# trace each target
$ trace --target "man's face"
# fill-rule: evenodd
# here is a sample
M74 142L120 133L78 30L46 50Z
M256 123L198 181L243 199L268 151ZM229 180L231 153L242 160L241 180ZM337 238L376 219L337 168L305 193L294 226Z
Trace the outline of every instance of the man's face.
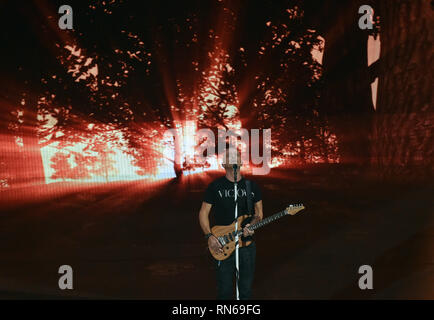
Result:
M241 155L238 151L235 156L235 154L234 153L232 157L231 159L230 154L228 150L225 155L225 160L222 165L226 172L233 172L233 164L235 164L235 162L238 166L237 170L237 174L238 174L242 165L241 156ZM236 155L236 160L232 158L235 158Z

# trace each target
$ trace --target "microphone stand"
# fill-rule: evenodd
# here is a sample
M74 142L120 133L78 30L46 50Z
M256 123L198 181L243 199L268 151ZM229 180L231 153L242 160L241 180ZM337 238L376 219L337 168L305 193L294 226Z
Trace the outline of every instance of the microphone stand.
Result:
M239 278L239 244L238 227L238 223L237 218L238 214L237 199L237 171L238 165L234 163L233 167L234 179L234 185L235 217L235 262L236 284L236 300L239 300L239 290L238 286Z

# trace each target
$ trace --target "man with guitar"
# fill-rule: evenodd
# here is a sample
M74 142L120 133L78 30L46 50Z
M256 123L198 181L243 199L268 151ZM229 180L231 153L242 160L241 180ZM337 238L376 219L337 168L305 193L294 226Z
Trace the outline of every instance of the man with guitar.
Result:
M248 181L240 175L241 159L241 154L237 152L236 166L230 163L229 150L224 154L224 161L223 166L226 172L225 176L217 179L210 183L207 188L205 194L199 214L199 222L207 240L210 251L215 252L214 256L221 255L221 259L214 259L216 271L217 289L217 299L231 299L233 296L233 281L236 268L235 257L235 253L228 254L224 252L225 243L224 238L219 238L211 232L209 217L212 207L216 225L223 226L228 226L234 223L235 217L235 206L237 206L238 217L244 216L248 214L253 216L248 224L238 225L238 229L243 231L239 239L239 277L238 282L239 298L243 300L250 298L255 267L256 251L256 247L252 237L254 232L253 230L249 230L248 227L262 220L263 216L262 200L260 190L256 183L252 181ZM235 203L234 176L234 172L237 179L237 196ZM254 207L254 214L248 210L253 211L252 203ZM230 235L232 241L234 235Z

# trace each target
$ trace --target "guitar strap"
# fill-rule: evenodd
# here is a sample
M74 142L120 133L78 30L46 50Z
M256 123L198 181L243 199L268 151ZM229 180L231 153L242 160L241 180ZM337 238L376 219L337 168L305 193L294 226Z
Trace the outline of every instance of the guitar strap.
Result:
M251 188L251 183L250 181L246 179L246 184L247 202L247 207L248 215L252 215L254 214L252 210L253 205L252 203Z
M246 179L245 184L246 182L246 187L247 205L247 211L248 215L253 216L254 214L252 209L253 205L253 202L251 192L251 181L250 181ZM245 246L246 244L245 239L241 238L242 245Z

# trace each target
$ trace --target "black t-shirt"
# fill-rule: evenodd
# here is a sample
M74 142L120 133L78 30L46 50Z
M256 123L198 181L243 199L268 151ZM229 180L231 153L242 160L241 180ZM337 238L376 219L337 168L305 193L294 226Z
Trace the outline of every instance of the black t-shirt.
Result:
M227 179L225 175L222 177L217 179L210 183L206 189L203 201L212 204L212 209L214 216L216 225L229 225L234 221L235 217L234 183ZM243 177L237 184L237 191L238 217L248 213L247 206L247 201L246 182ZM259 188L257 184L251 180L252 203L254 204L263 199ZM254 214L254 207L252 207L252 214Z

